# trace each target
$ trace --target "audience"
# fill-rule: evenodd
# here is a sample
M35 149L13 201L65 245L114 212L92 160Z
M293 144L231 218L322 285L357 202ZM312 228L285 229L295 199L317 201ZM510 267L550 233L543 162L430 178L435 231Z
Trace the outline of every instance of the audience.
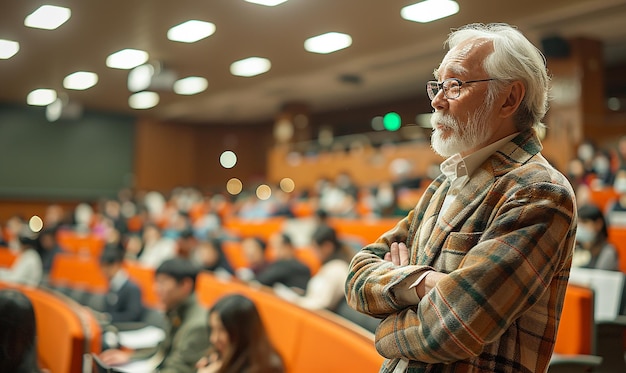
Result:
M279 283L274 284L274 288L277 295L300 306L308 309L317 310L326 309L334 312L344 299L344 287L345 279L348 274L348 262L351 256L351 251L347 248L339 241L335 230L327 225L319 225L313 234L312 240L314 249L322 264L319 270L310 280L307 285L305 294L301 295L289 288Z
M9 289L0 290L0 372L13 373L37 373L42 371L38 368L37 358L36 333L36 325L34 309L32 304L26 296L17 290Z
M610 202L607 213L609 224L616 227L626 227L626 168L618 171L615 176L613 187L618 196L615 200Z
M202 357L209 347L209 329L207 323L207 313L198 303L194 293L196 276L198 272L197 268L189 261L181 258L173 258L164 262L156 269L155 282L156 291L165 308L169 325L166 331L165 340L160 343L156 351L149 360L154 362L155 369L162 373L189 373L194 372L196 362ZM133 360L150 358L142 351L131 351L120 349L111 349L103 352L100 356L102 363L113 366L123 365Z
M144 311L141 291L137 284L129 278L127 273L123 268L124 253L120 250L114 248L105 250L100 259L100 266L109 283L109 288L104 300L104 306L103 310L109 322L114 325L119 323L136 322L141 321Z
M234 271L226 256L223 251L221 239L212 238L208 240L201 242L197 248L196 255L196 259L202 269L220 275L229 277L233 275Z
M38 286L43 278L43 267L41 258L36 249L37 244L36 239L28 236L20 236L18 239L19 245L18 252L18 256L9 269L0 268L0 280L32 286Z
M306 265L296 258L295 249L290 237L286 234L280 232L275 234L270 238L271 246L274 250L275 260L256 275L255 280L264 285L268 286L272 286L276 283L281 283L290 288L296 288L304 291L311 277L310 269Z
M268 265L265 254L267 246L267 244L261 237L246 237L241 242L242 251L247 263L247 267L238 269L236 272L238 278L244 281L252 281L260 273L265 270Z
M284 367L280 356L270 341L260 316L254 303L245 296L235 294L223 297L214 304L209 313L210 339L212 346L207 355L197 362L198 373L234 373L247 372L270 373L284 373Z

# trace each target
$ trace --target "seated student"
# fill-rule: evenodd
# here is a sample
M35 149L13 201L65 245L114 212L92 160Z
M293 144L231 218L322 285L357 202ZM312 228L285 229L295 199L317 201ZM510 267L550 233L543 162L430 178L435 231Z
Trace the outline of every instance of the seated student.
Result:
M209 271L219 275L229 277L233 275L234 271L225 254L222 248L222 242L218 239L212 238L207 241L201 241L196 250L194 258L199 263L203 270Z
M271 236L271 245L275 252L275 261L272 262L256 276L255 280L264 285L268 286L272 286L276 283L281 283L289 287L305 290L311 275L310 269L295 256L295 249L290 237L286 234L282 233L277 233Z
M241 245L243 252L248 264L248 266L244 268L239 268L236 272L236 276L243 281L251 281L261 272L267 267L268 263L265 258L265 253L267 245L265 241L258 237L247 237L242 240Z
M10 282L33 286L38 286L43 278L43 268L41 258L39 254L35 249L36 243L35 239L30 237L20 236L19 239L19 255L13 263L11 267L7 269L0 269L0 280Z
M262 321L254 303L245 296L234 294L225 296L214 304L209 313L209 322L211 329L210 337L212 345L208 355L197 362L198 373L284 373L284 367L280 356L269 340Z
M166 313L169 323L165 338L157 347L157 351L150 357L150 361L155 361L155 368L161 373L190 373L195 371L195 364L202 357L209 347L209 328L207 324L207 313L197 301L194 292L198 270L190 261L180 258L175 258L164 261L156 270L155 279L156 292L166 309ZM100 360L106 365L115 366L123 365L133 360L149 358L150 354L145 354L139 351L130 351L118 349L111 349L103 352L100 356Z
M140 322L145 310L142 303L141 290L137 284L130 279L123 267L124 254L122 250L115 248L108 248L102 254L100 260L100 266L109 283L109 290L105 297L103 311L112 324L124 322Z
M34 309L32 304L26 296L17 290L9 289L0 290L0 372L23 373L35 373L40 372L37 363L36 334L36 326Z
M48 275L50 271L56 255L62 251L58 243L56 238L57 230L52 228L44 229L39 233L37 240L37 246L36 248L41 258L44 276Z
M606 220L601 210L594 205L584 205L579 207L578 212L578 223L576 235L576 246L573 257L572 265L578 267L607 270L618 271L619 267L618 254L616 248L608 242L608 232Z
M316 274L310 280L307 285L305 295L300 295L283 285L279 284L275 284L274 288L278 296L295 303L305 308L314 310L327 309L333 311L337 308L344 299L344 283L348 273L348 264L350 249L345 246L339 241L335 230L328 225L322 224L317 227L313 234L312 240L314 250L319 257L322 265Z

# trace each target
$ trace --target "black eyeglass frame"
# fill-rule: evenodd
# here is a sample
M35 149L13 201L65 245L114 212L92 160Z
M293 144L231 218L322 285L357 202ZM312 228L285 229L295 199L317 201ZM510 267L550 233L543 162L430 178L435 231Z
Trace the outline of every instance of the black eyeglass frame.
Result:
M495 78L491 78L475 80L463 81L457 78L449 78L444 80L440 83L436 81L428 81L426 87L427 85L427 92L429 99L433 100L439 92L439 91L443 90L445 98L450 99L457 99L460 95L461 87L465 84L480 82L485 82L489 81L498 80ZM449 81L456 81L459 88L457 96L453 97L448 97L448 89L443 87ZM437 86L437 92L432 92L431 87L435 87L433 86Z

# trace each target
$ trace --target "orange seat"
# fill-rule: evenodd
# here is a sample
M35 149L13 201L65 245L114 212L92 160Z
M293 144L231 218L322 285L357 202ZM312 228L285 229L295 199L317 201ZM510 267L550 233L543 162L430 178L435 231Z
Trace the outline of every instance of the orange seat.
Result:
M262 287L252 287L240 282L221 279L207 272L198 275L196 283L196 293L201 304L209 308L218 299L227 294L237 293L247 296L255 302L265 326L270 339L282 357L288 372L309 373L324 371L333 372L342 371L377 372L384 360L375 350L371 333L363 331L357 331L356 327L348 327L349 321L337 322L338 315L332 318L323 313L306 310L276 297L269 289Z
M589 197L592 203L597 206L600 210L605 211L608 206L609 202L610 202L618 198L619 194L615 191L613 187L605 187L601 188L589 188Z
M68 230L59 230L57 233L57 241L60 248L67 252L89 256L96 258L99 258L105 245L105 243L103 239L91 233L85 234L80 233Z
M0 282L0 288L14 288L25 294L31 301L34 307L37 329L37 347L38 359L41 365L53 373L59 372L78 373L83 372L83 353L99 353L101 349L101 330L95 318L81 306L69 299L41 289L19 286Z
M381 235L394 227L400 219L396 218L370 219L356 219L334 218L329 218L329 224L334 227L339 235L354 236L359 237L367 244L375 242Z
M318 256L314 251L314 249L310 248L306 248L302 247L304 248L299 248L295 250L295 254L296 258L303 262L310 270L312 276L315 275L321 266L321 262Z
M282 217L274 217L270 218L250 220L246 219L230 218L226 219L223 224L224 228L234 233L240 237L246 238L247 237L258 237L267 241L268 241L272 234L282 231L286 218Z
M107 291L108 287L108 283L99 265L99 261L95 258L68 254L57 254L54 259L49 277L49 282L54 286L66 287L83 290L96 293L103 293Z
M232 268L236 270L242 268L248 267L248 261L243 252L241 242L237 241L224 241L222 244L222 249L226 258L232 267Z
M0 248L0 267L11 267L13 263L16 259L18 255L14 252L7 248Z
M569 284L567 287L554 352L559 354L568 355L591 355L595 353L594 348L595 331L594 320L594 294L591 289L577 285Z
M125 261L123 266L131 280L137 284L141 290L142 296L142 301L145 307L160 309L164 308L155 290L154 284L155 282L155 269L150 267L146 267L131 261Z

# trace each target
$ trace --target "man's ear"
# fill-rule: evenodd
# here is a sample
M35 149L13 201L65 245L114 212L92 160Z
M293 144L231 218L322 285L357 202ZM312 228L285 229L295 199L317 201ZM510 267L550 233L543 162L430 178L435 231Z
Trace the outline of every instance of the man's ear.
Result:
M526 89L524 85L521 81L513 81L509 87L505 89L504 94L506 94L506 98L501 107L500 112L500 116L504 118L513 116L517 111L522 101L525 96Z

